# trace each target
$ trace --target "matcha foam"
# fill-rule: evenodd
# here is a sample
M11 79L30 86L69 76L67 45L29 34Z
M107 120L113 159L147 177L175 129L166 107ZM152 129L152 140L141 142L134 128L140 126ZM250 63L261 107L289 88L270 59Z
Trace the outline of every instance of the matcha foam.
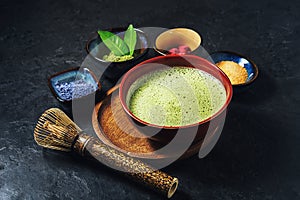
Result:
M132 113L142 120L149 123L162 126L181 126L196 123L208 118L218 111L224 104L226 100L226 92L224 87L220 81L211 75L201 70L187 67L174 67L156 71L145 75L136 80L131 86L128 93L126 101L127 104Z

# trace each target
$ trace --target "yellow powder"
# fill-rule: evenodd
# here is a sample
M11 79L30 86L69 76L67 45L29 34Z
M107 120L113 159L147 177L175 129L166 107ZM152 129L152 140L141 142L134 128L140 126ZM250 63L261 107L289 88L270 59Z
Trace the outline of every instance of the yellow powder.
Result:
M216 66L217 66L227 75L230 80L230 81L233 85L245 83L247 79L248 75L247 70L243 67L236 63L232 61L222 61L216 64Z

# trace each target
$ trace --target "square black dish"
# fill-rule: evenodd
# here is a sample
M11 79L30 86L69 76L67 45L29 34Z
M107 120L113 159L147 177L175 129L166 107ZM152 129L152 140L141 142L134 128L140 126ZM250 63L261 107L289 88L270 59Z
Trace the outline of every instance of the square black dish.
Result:
M101 91L101 86L99 82L97 80L95 75L87 68L82 68L76 67L78 68L75 68L60 72L51 76L48 80L48 85L50 89L53 94L60 102L67 103L71 102L73 99L77 99L93 94L97 91Z

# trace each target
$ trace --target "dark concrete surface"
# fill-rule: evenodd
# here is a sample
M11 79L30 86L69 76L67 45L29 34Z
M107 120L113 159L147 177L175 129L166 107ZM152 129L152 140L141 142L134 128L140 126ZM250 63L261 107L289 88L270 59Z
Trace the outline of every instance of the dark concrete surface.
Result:
M168 166L165 171L180 178L179 191L174 195L174 199L228 200L233 199L285 199L289 200L300 199L300 143L299 112L300 26L300 1L264 1L260 0L246 1L213 0L193 1L133 1L97 0L78 1L72 0L62 1L48 0L42 1L0 0L0 128L0 200L29 199L39 200L52 199L163 199L163 197L138 185L102 166L67 154L44 149L36 145L33 139L33 129L40 114L49 107L62 107L52 95L47 85L47 77L62 70L80 65L85 56L84 45L89 35L99 28L120 27L132 23L136 26L171 27L180 26L191 27L201 33L204 47L210 52L218 50L231 50L246 55L255 61L260 71L259 77L245 93L235 93L227 116L227 120L221 137L214 149L206 158L200 160L197 156Z

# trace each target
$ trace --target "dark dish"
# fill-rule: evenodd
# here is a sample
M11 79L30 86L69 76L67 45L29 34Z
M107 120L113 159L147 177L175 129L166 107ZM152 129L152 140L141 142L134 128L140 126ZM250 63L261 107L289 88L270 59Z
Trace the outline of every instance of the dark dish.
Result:
M112 80L117 80L126 72L135 65L139 63L148 50L149 44L146 34L142 31L138 29L135 29L137 35L137 39L135 49L133 55L134 58L126 61L120 62L110 62L103 60L103 57L110 54L110 51L105 45L102 41L98 33L94 33L88 41L86 45L86 50L89 55L93 58L93 64L98 67L103 69L105 76ZM126 30L126 28L113 28L107 30L117 35L121 38L123 38Z
M237 53L226 51L219 51L211 54L210 56L214 63L219 63L223 61L232 61L238 64L242 67L246 69L248 77L247 78L245 82L240 84L232 84L235 86L243 86L248 85L255 81L258 76L258 68L254 62L248 58L244 56Z
M97 80L95 76L89 69L85 68L82 69L78 67L76 68L71 69L52 75L48 80L48 84L54 96L61 102L67 103L72 101L74 99L82 98L82 97L90 95L101 89L101 86Z

